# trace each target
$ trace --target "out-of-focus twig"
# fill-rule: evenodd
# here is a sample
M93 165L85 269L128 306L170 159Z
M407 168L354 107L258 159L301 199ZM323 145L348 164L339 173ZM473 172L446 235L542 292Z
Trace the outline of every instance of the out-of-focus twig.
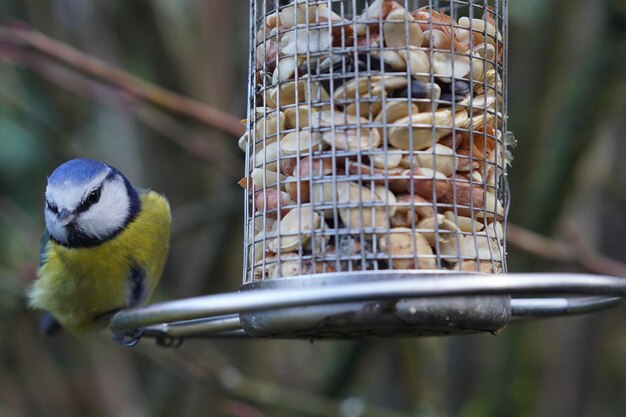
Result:
M345 403L338 399L323 396L291 387L283 386L271 382L248 377L232 366L218 350L208 345L203 345L201 352L186 346L175 351L165 351L161 349L141 349L145 353L162 366L166 366L186 380L192 380L197 383L206 384L216 384L230 395L256 405L282 410L289 414L306 415L324 417L335 417L341 415L358 415L364 417L402 417L406 414L380 407L376 407L359 400L355 400L355 409L343 410Z
M214 141L207 141L172 117L158 110L144 106L136 106L134 109L135 116L145 124L154 130L164 135L191 154L206 161L209 161L219 167L220 170L231 177L239 178L243 171L243 161L237 157L224 146Z
M125 109L133 113L137 120L158 133L169 139L184 149L191 155L201 160L211 163L220 170L231 177L239 177L241 162L226 146L218 141L209 141L204 139L176 119L153 107L130 101ZM59 65L53 65L39 55L28 51L24 51L18 55L20 64L34 71L50 82L76 95L105 106L114 107L119 110L118 100L110 100L110 88L94 82L82 75Z
M134 96L152 103L170 111L184 115L216 129L237 137L241 136L245 130L240 120L227 113L180 94L175 93L141 79L131 74L88 55L68 45L53 39L37 31L23 28L13 28L0 25L0 42L17 48L29 50L56 60L73 69L100 81L118 88Z
M535 256L548 260L577 265L591 272L606 275L626 277L626 265L613 259L597 253L588 248L578 244L567 243L551 239L510 223L507 227L507 242L518 249Z

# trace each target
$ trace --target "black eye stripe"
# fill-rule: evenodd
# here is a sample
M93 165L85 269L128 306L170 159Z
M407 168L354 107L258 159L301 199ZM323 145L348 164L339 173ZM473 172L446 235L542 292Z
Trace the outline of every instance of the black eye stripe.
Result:
M77 213L87 211L90 207L98 202L100 198L103 185L102 184L98 187L90 191L80 204L76 210Z
M52 213L56 214L58 213L58 209L56 205L55 204L50 202L51 201L46 200L46 205L49 211L50 210Z

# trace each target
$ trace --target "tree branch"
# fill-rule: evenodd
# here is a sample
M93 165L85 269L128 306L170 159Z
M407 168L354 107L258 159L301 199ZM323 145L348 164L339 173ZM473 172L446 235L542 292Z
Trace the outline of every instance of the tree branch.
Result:
M175 93L141 79L131 74L88 55L68 45L53 39L35 30L11 28L0 24L0 42L20 49L29 50L44 55L93 78L121 89L133 95L163 108L189 117L209 126L233 136L238 137L244 133L245 129L240 120L227 113L180 94Z
M64 66L55 64L51 65L44 57L31 51L20 51L15 55L21 64L27 68L37 73L43 78L69 92L103 106L111 107L119 111L121 102L124 110L131 112L137 120L178 145L194 157L209 163L228 176L234 178L241 176L241 161L238 156L220 141L208 141L195 132L164 112L153 107L136 101L125 100L125 96L114 89L97 83L85 76L71 70ZM121 96L119 100L111 100L111 92L116 96Z
M520 227L509 223L507 226L507 243L529 254L543 259L570 264L577 265L591 272L604 275L626 277L626 265L618 261L595 252L581 244L560 242L546 237Z
M279 409L290 415L303 415L323 417L334 417L342 415L342 405L346 405L340 399L327 397L313 392L299 389L289 386L284 386L268 381L248 377L230 363L220 351L209 345L203 343L202 350L192 349L188 343L185 348L173 351L150 348L142 348L142 352L146 354L161 366L166 366L186 380L192 380L197 383L211 385L215 384L231 396L261 406L265 406L272 409ZM374 406L364 401L356 400L359 411L358 415L364 417L403 417L408 414L382 407Z

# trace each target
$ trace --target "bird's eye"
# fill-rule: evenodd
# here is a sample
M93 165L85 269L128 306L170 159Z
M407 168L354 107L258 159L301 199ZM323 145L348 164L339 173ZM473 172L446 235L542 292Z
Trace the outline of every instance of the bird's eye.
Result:
M90 204L94 204L98 202L100 198L101 194L101 187L99 187L91 192L88 197L88 200Z
M54 214L58 214L58 210L57 206L53 203L49 202L51 201L46 200L46 204L49 211L50 211Z

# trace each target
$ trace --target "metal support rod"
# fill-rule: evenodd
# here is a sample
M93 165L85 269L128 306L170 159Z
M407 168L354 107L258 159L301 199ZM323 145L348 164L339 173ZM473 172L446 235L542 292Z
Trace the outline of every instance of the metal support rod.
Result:
M385 275L388 279L381 281L331 285L301 289L288 289L254 290L198 297L168 302L120 312L111 319L110 327L116 333L146 326L200 318L207 318L245 312L312 305L379 299L504 294L530 294L534 295L557 294L601 295L626 297L626 278L578 274L532 274L526 273L502 275L474 274L428 274L412 271L401 272L395 271L367 271L355 273L365 279L375 276ZM329 280L333 274L316 274L314 279L321 280L326 276Z
M145 335L150 336L158 337L160 336L181 337L186 337L208 335L230 334L230 332L240 330L241 326L238 314L232 314L223 316L188 320L170 323L163 323L156 325L150 326L145 329Z
M626 299L619 297L574 297L570 298L529 298L515 299L511 300L512 314L512 319L515 320L535 319L568 315L592 313L616 306L623 302Z
M524 321L534 319L551 318L598 312L616 306L625 301L622 297L587 297L565 298L553 297L555 298L519 298L511 300L512 308L512 322ZM241 328L241 323L238 315L228 315L214 318L189 320L151 326L145 328L145 336L157 338L163 337L186 338L251 338Z

